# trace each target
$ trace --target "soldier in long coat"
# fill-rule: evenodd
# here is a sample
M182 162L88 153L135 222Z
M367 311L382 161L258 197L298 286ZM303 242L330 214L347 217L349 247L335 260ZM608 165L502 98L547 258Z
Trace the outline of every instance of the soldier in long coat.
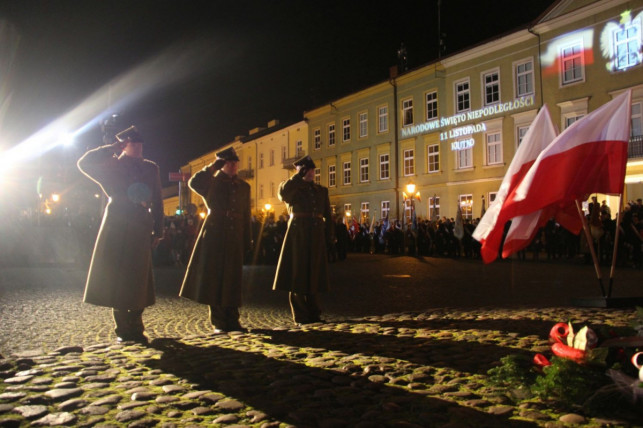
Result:
M334 242L334 224L331 217L328 189L313 182L315 165L309 155L293 163L298 172L289 179L280 184L279 199L286 203L290 217L279 260L273 286L274 290L288 291L293 320L297 325L321 322L321 311L318 301L318 293L328 291L329 287L327 256L327 246Z
M98 183L109 199L95 245L85 289L84 302L112 308L117 341L129 340L147 342L142 319L143 309L155 303L154 283L152 269L152 247L157 244L163 229L163 205L159 169L156 164L142 157L143 139L134 126L116 135L116 143L88 151L77 161L78 168L88 177Z
M192 190L202 196L208 209L208 214L203 223L194 248L180 292L180 296L208 305L210 312L210 320L216 332L243 330L239 322L242 290L242 277L244 256L251 246L250 185L237 176L238 163L239 159L234 150L230 148L216 154L217 160L194 175L187 184Z

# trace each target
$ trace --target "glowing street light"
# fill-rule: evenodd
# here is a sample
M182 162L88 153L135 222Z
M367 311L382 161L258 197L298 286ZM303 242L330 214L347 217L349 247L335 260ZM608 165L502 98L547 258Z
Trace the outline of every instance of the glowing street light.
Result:
M51 197L52 201L55 202L59 202L60 200L60 195L56 194L52 194Z

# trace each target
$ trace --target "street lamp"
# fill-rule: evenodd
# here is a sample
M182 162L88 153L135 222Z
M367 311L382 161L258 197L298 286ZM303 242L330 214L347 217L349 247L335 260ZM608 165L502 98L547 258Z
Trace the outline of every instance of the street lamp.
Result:
M415 207L414 203L415 199L420 200L420 193L418 190L416 193L416 186L412 181L405 186L405 190L403 193L404 203L406 208L406 201L410 199L411 217L411 221L415 211Z

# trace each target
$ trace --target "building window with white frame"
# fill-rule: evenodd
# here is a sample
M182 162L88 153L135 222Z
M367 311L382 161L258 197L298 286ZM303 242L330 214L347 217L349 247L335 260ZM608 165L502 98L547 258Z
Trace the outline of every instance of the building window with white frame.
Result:
M364 183L369 181L369 159L367 158L360 158L359 162L360 164L360 183Z
M631 136L639 136L643 135L643 115L642 110L643 102L637 102L632 104L631 109Z
M390 161L389 154L381 154L379 157L380 163L379 161L380 167L380 180L388 180L390 177Z
M386 106L380 106L378 109L378 132L380 133L384 133L388 132L388 107Z
M314 183L320 185L321 183L321 172L320 168L315 168L314 171Z
M321 130L320 128L316 128L313 132L314 149L318 151L321 147Z
M516 87L515 89L517 98L518 97L534 94L534 79L533 62L531 59L526 61L515 64L515 83Z
M429 173L439 172L440 157L439 150L439 144L435 144L427 146L427 169Z
M459 201L462 214L462 220L473 220L473 197L470 193L465 195L459 195Z
M456 112L461 112L470 110L470 86L468 78L467 80L458 82L455 83L456 105Z
M434 221L440 218L440 197L436 195L429 197L428 203L429 205L429 219L434 220Z
M406 176L410 176L415 174L414 161L414 149L407 149L403 151L404 163L404 175Z
M500 132L486 134L486 147L487 165L495 165L503 163L502 148L502 141Z
M347 162L343 162L343 185L350 185L351 183L351 162L349 161Z
M352 210L352 204L350 203L345 203L343 207L344 207L344 215L345 221L346 221L350 220L353 215Z
M335 146L336 140L335 128L335 124L329 124L328 127L328 145L332 147L333 146Z
M562 85L566 85L584 80L583 46L582 40L561 49L560 54L562 71L561 69Z
M457 166L456 164L457 169L467 169L473 167L472 156L472 148L465 149L456 151L456 160Z
M336 185L336 166L334 165L329 165L328 168L328 187L335 187Z
M409 98L402 101L402 110L403 126L408 126L414 124L413 111L413 98Z
M529 129L529 126L518 126L517 129L516 133L517 139L517 143L516 147L519 147Z
M302 140L297 140L296 143L296 149L297 157L303 156L304 154L303 144Z
M613 68L622 71L642 63L643 57L641 50L642 24L639 14L635 19L631 19L627 24L623 23L619 26L615 26L611 38L613 45L614 58L613 63Z
M343 142L347 142L350 141L351 135L350 118L345 118L347 119L343 119Z
M390 211L390 201L381 201L381 219L388 219Z
M360 209L360 223L365 224L369 222L370 203L368 202L361 202Z
M483 75L484 89L484 105L492 105L498 103L500 100L500 77L498 71L493 71Z
M368 136L368 117L367 112L363 112L359 114L359 136L360 138L364 138Z
M437 91L434 91L426 93L426 120L428 121L434 119L438 117L438 102Z
M579 120L585 116L584 114L576 114L572 113L564 116L564 125L565 129L566 129L574 123Z
M273 166L275 161L275 153L274 149L271 149L269 153L269 166Z

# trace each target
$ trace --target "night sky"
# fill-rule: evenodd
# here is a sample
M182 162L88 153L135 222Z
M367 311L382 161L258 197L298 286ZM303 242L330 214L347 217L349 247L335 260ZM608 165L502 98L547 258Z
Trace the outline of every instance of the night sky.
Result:
M408 67L415 68L438 58L437 0L395 2L376 0L353 1L267 0L188 1L4 0L0 2L0 19L6 35L0 42L0 94L7 108L0 112L0 150L10 148L75 107L100 88L117 81L139 65L170 52L170 60L157 71L137 76L136 82L160 82L143 94L118 107L126 125L136 124L146 139L145 156L160 164L163 178L189 161L277 118L283 124L301 120L305 111L387 79L390 66L397 64L397 50L403 42L408 52ZM447 55L531 22L549 7L555 0L531 0L518 4L515 0L478 1L442 0L441 19ZM77 153L100 144L99 120L95 118L77 139ZM104 116L114 111L114 100L104 95ZM180 53L193 52L187 61Z

